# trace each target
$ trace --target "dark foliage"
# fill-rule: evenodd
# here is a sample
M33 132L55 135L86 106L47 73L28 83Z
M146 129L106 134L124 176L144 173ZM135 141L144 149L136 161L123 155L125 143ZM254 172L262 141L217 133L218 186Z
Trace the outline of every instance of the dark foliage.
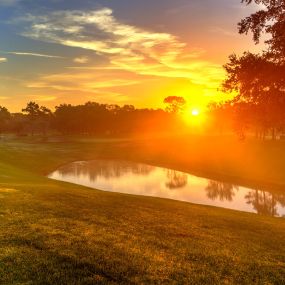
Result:
M240 58L234 54L229 57L229 62L224 66L226 73L226 78L222 85L223 92L235 92L237 96L230 102L226 104L231 106L237 132L244 138L246 128L250 128L255 130L257 137L264 139L270 131L273 139L277 138L275 134L284 132L285 120L285 0L243 0L242 2L248 5L254 3L261 5L262 9L252 14L244 19L238 24L240 34L253 32L253 41L258 44L264 32L270 38L265 41L267 49L260 54L254 54L246 51Z
M151 109L137 109L131 105L126 105L121 107L117 105L101 104L93 102L87 102L86 104L74 106L67 104L63 104L56 107L54 112L34 102L28 102L26 108L22 109L22 113L11 114L6 108L0 106L0 132L12 132L20 135L35 134L45 134L49 132L58 132L64 134L93 135L115 135L152 133L153 132L158 133L178 131L181 126L178 118L175 114L159 109L155 110Z

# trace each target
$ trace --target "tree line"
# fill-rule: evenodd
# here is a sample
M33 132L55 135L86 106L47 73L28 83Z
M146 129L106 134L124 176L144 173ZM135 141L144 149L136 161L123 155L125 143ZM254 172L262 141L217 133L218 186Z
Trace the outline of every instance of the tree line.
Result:
M86 135L115 135L150 132L174 132L180 129L181 123L178 118L177 114L180 108L175 96L166 103L166 110L158 109L138 109L131 105L127 105L121 106L109 104L102 104L94 102L90 102L80 105L61 104L52 111L46 107L30 101L25 108L23 108L21 113L10 113L6 107L0 107L0 133L14 133L21 135L47 134L51 132L57 132L67 135L71 134Z

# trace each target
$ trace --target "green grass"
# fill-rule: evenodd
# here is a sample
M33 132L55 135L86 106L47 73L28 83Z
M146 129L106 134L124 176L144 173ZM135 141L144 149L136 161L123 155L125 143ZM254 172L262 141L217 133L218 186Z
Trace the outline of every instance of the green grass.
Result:
M181 141L165 140L152 142L144 140L135 141L125 140L69 140L62 142L40 142L35 139L9 140L0 143L0 284L182 284L285 284L285 220L260 216L252 214L168 200L104 192L66 183L49 180L44 176L58 166L70 161L108 157L121 158L168 166L184 170L191 170L205 175L239 180L245 183L267 183L277 185L285 184L283 169L279 169L285 164L285 149L283 144L260 143L250 142L244 144L227 140L222 142L212 139L211 143L202 138ZM225 151L225 145L236 152ZM253 167L259 162L264 164ZM274 171L265 171L274 167Z

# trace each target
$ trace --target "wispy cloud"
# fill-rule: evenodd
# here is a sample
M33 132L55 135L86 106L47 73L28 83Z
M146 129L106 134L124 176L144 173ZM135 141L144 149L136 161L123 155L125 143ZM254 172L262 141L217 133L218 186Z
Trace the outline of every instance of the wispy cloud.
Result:
M64 58L60 56L59 56L44 54L29 52L5 52L5 53L14 55L25 56L43 57L46 58Z
M214 26L210 28L210 32L218 34L221 34L225 36L233 37L237 37L240 35L236 32L238 31L232 31L221 27L215 26Z
M42 96L36 95L32 95L30 96L34 101L45 102L54 101L58 98L56 96L52 96L40 95Z
M116 72L115 78L95 78L90 75L90 70L82 72L79 68L69 72L47 76L43 76L33 82L28 83L28 87L39 88L52 88L60 90L80 90L92 92L104 88L137 84L138 80L120 78L122 72L128 72L143 77L152 76L170 78L184 78L196 84L204 85L208 88L214 88L218 86L223 75L223 71L220 65L201 59L201 55L206 51L198 48L191 48L173 34L151 31L132 25L124 23L113 16L113 11L109 7L96 10L90 11L57 11L42 15L27 15L17 21L24 21L26 27L22 34L23 36L42 41L91 50L108 60L107 65L98 67L101 71ZM87 57L76 57L73 62L83 64L88 62Z
M130 78L127 76L115 76L111 73L106 74L102 73L98 74L93 74L89 72L79 72L75 71L75 72L62 73L50 75L43 76L36 80L37 81L28 82L26 87L33 88L52 88L57 90L66 91L82 91L86 92L95 93L100 89L107 89L113 87L117 87L134 85L139 83L139 81L135 79Z
M28 15L23 19L31 24L22 34L28 37L45 41L52 42L74 47L78 47L92 50L100 54L114 55L123 54L126 56L134 56L138 57L147 56L158 60L158 54L164 58L174 58L187 45L178 40L177 37L167 33L158 33L149 31L133 26L124 24L117 20L113 15L113 11L108 8L101 9L89 12L79 11L58 11L42 16Z

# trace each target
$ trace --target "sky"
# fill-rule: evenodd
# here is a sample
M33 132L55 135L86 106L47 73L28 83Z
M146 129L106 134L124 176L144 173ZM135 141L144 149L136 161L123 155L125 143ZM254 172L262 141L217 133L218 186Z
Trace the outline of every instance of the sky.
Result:
M219 87L225 75L222 67L227 61L228 56L234 52L239 54L247 50L255 51L260 49L252 43L251 36L238 35L237 24L239 20L253 12L255 7L245 5L236 0L90 0L0 0L0 105L5 106L11 111L20 111L30 100L51 108L63 103L80 104L90 101L119 105L132 104L140 108L163 108L163 99L168 96L182 96L187 100L188 104L199 108L205 106L210 102L224 99L228 96L220 92Z

